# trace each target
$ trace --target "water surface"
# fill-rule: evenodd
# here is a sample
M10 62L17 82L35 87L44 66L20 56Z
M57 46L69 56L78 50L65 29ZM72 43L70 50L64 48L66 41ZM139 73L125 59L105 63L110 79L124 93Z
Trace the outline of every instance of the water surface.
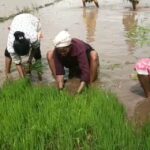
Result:
M44 78L43 83L47 83L50 84L52 80L52 77L48 68L46 58L46 54L48 50L52 50L53 46L52 41L55 35L60 31L64 29L68 29L72 36L72 37L76 37L88 42L95 48L99 54L100 62L100 69L99 80L98 85L114 92L115 92L125 107L127 111L128 117L131 118L134 116L134 111L136 107L139 102L145 102L143 92L137 80L133 80L131 77L131 74L135 74L133 67L137 60L141 58L150 56L150 47L145 45L146 46L141 47L137 45L128 39L126 35L133 27L133 26L138 25L150 27L150 0L141 0L138 6L137 11L132 11L131 4L124 0L107 0L99 1L100 5L99 9L96 8L94 4L88 4L86 8L82 8L82 1L80 0L72 1L74 0L64 0L47 7L43 8L36 12L31 12L40 18L42 24L42 28L44 36L42 40L41 45L43 60L46 66L43 77ZM16 13L16 7L19 7L19 9L23 9L25 6L29 7L35 5L40 5L49 2L48 0L42 1L38 0L26 1L20 0L7 1L9 0L4 0L0 2L1 11L2 11L1 15L6 16L12 13ZM8 27L11 22L11 19L0 24L0 31L2 34L0 44L1 47L0 52L0 69L1 83L4 79L4 57L3 55L6 44L8 31ZM13 70L13 74L17 75ZM5 8L5 11L1 10Z

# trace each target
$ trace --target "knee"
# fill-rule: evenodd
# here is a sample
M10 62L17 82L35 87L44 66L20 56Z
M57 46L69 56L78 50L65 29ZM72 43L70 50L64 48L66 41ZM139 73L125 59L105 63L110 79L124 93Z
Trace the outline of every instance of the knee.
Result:
M53 59L53 51L48 51L47 54L47 60L50 61Z

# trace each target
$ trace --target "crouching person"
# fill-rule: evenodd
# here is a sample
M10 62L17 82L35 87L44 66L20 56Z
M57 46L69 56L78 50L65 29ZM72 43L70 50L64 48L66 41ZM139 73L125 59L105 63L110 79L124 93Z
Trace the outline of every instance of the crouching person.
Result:
M21 78L23 78L24 77L26 73L25 69L22 64L21 56L27 56L27 61L29 66L29 70L28 71L30 72L31 65L33 57L36 59L34 60L41 60L40 42L41 34L41 27L39 19L34 16L30 14L19 14L21 15L17 15L13 20L9 28L9 32L8 36L7 47L5 51L5 67L6 77L8 77L9 73L10 73L12 61L16 64L16 67Z
M69 68L69 78L71 78L74 76L79 77L80 79L80 84L77 90L77 93L79 93L83 90L85 86L91 83L96 80L97 76L97 71L99 64L99 60L97 52L88 44L80 40L75 38L71 38L69 33L66 31L62 31L55 37L54 41L54 45L55 47L53 51L49 51L47 54L47 58L49 65L50 68L54 77L55 77L58 87L60 90L64 88L64 78L65 72L64 67Z
M148 58L143 58L141 59L135 64L134 69L136 70L139 82L144 91L145 97L150 98L150 59Z

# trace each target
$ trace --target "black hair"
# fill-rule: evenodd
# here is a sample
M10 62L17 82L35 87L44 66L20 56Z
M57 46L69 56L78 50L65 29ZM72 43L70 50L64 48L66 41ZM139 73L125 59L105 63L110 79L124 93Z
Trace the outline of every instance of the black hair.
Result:
M14 50L19 56L23 56L28 54L30 49L30 42L27 38L26 40L24 33L19 31L16 31L14 34L15 39L13 45Z

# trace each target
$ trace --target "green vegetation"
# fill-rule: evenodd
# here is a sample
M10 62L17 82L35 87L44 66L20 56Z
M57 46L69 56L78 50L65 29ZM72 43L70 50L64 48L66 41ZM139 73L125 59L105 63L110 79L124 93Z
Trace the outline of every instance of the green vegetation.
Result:
M34 61L31 65L30 67L28 63L23 63L23 67L24 66L26 71L29 72L34 71L40 74L43 74L43 70L46 66L40 61L42 60L36 60L38 61Z
M28 149L32 150L37 149L63 150L82 149L86 150L90 149L97 150L133 150L150 149L150 145L149 141L150 137L150 126L146 126L143 131L134 132L134 130L125 117L125 113L123 108L114 95L103 91L99 89L88 89L80 95L72 96L65 91L60 92L53 87L38 87L32 86L29 80L20 80L16 82L10 81L4 85L0 92L0 149L2 150L6 149L15 150L26 150Z
M150 28L146 27L138 26L134 26L127 34L127 35L130 40L138 45L142 46L146 45L150 45Z
M41 74L43 74L43 70L45 66L42 64L41 60L38 60L34 62L31 66L31 70L34 70Z

